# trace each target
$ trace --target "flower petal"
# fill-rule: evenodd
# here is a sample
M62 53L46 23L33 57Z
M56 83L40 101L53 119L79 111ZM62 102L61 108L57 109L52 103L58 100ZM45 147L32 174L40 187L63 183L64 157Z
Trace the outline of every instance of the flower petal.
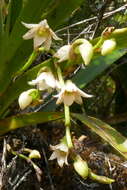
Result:
M57 145L56 144L55 149L58 149L64 152L68 152L68 146L66 144L62 143L61 143Z
M42 36L35 35L34 38L34 49L38 48L39 46L43 44L46 39L45 35L44 37Z
M83 102L81 96L81 95L76 93L75 96L75 102L79 104L82 104Z
M45 28L49 28L49 26L46 19L42 20L41 23L40 21L38 25Z
M60 94L53 96L57 98L58 96L57 102L56 100L56 104L61 104L63 102L63 98L61 94L62 93L58 93Z
M54 55L54 57L58 58L59 60L59 62L65 61L69 59L69 56L71 45L65 45L59 49Z
M57 158L57 156L55 152L53 152L50 157L49 160L53 160Z
M34 37L36 30L37 29L33 28L31 29L26 33L23 35L23 39L27 40L33 38L34 38Z
M89 94L88 94L78 88L77 87L77 91L82 97L86 98L90 98L94 96Z
M65 158L65 161L64 161L67 166L68 164L68 159L67 161L68 155L68 153Z
M75 97L74 97L73 93L69 95L66 93L63 95L64 102L67 106L71 106L74 101Z
M79 46L79 51L86 66L87 65L90 63L90 62L93 55L93 47L91 43L89 41L85 40L85 42Z
M54 30L50 29L50 33L54 40L63 40L57 36L53 31Z
M31 29L39 26L37 25L39 24L29 24L22 22L21 22L26 28Z
M65 161L63 157L61 156L57 159L58 164L62 169L63 166Z
M38 75L36 79L28 82L29 85L35 85L40 81L45 79L45 72L41 73L39 76Z
M44 46L46 50L49 50L51 46L52 40L50 34L46 39L44 43Z
M53 74L51 72L47 72L45 75L45 80L48 85L53 88L57 87L56 86L56 81Z
M39 81L37 85L37 88L42 91L49 89L49 87L44 80L40 81Z

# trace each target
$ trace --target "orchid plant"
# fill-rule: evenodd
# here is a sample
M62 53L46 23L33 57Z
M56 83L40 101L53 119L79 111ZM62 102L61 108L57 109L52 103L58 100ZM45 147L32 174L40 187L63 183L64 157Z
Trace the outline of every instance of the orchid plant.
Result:
M85 179L88 177L99 182L110 184L115 180L104 176L99 176L93 173L89 167L87 161L77 154L75 150L72 133L73 129L72 123L72 118L77 119L87 126L112 146L123 156L127 159L127 144L126 138L121 135L113 128L102 121L84 114L82 115L74 113L71 113L70 108L74 103L76 103L83 107L83 98L95 99L94 93L93 95L83 91L85 84L89 83L99 74L111 65L115 61L121 57L127 52L126 48L127 40L127 28L120 29L108 28L103 32L100 37L92 40L88 40L83 38L79 38L68 44L64 44L62 47L55 49L51 42L62 40L53 30L50 26L53 22L56 28L66 17L55 16L60 18L55 22L50 14L52 10L45 16L40 14L45 8L46 0L42 1L25 0L22 5L20 5L16 18L11 18L4 15L0 23L0 40L1 44L0 51L1 62L0 77L0 134L2 135L11 130L31 124L40 123L59 119L63 119L65 124L65 133L64 138L60 139L60 143L56 145L50 145L50 150L53 151L49 159L50 160L57 159L58 165L63 168L66 165L72 164L74 169L81 177ZM43 112L43 117L41 112L35 113L24 114L8 117L8 108L14 100L18 98L19 107L23 111L31 106L43 105L45 98L45 94L50 94L55 101L55 106L63 106L64 114L60 112L51 112L49 105L49 109L50 113ZM50 52L51 58L43 62L31 69L28 69L37 58L42 52ZM81 4L82 0L76 1L70 0L69 2L71 6L68 10L68 14ZM40 154L35 150L30 150L30 154L28 159L37 158L41 158ZM78 73L71 80L70 73L73 76L74 71L78 66L82 67L82 71ZM56 7L58 6L58 12L55 10L55 14L61 13L61 3L57 1ZM10 1L11 3L8 11L14 13L12 7L14 1ZM12 154L17 155L11 148L7 148ZM36 24L34 23L43 17L44 19ZM32 13L35 19L32 24L28 22L32 22ZM33 11L30 6L32 1L33 7ZM6 50L7 56L2 53ZM39 18L34 12L38 12ZM9 76L5 77L5 72ZM3 9L0 5L0 11ZM35 168L35 164L32 161L32 163ZM47 16L48 21L44 18ZM24 156L19 154L22 158Z
M66 80L64 75L66 67L65 66L63 70L63 64L66 64L66 62L73 62L67 67L71 67L80 60L81 58L86 67L90 63L92 58L94 54L94 50L97 49L97 45L93 46L88 40L84 39L78 39L71 44L65 45L56 51L53 55L53 60L51 65L41 68L37 74L37 78L31 81L28 81L28 84L36 87L36 89L31 89L27 91L21 93L19 97L19 105L21 109L23 109L31 105L35 100L37 101L40 96L40 92L42 93L46 91L50 92L54 90L59 94L54 95L55 99L57 97L56 104L63 104L64 108L65 131L65 135L62 140L60 144L54 146L50 144L50 147L53 152L49 160L57 159L58 165L62 168L64 164L68 165L68 155L70 154L71 159L73 160L74 169L79 175L85 179L89 176L91 176L91 171L88 167L86 160L83 160L80 156L75 153L72 154L71 152L74 147L70 129L71 127L71 119L70 106L75 102L81 105L83 104L82 98L91 98L95 96L88 94L77 87L75 83L70 80ZM38 51L43 48L47 51L49 51L51 47L51 38L54 38L56 40L61 40L52 30L49 26L47 20L43 20L38 24L27 24L23 22L21 23L29 29L30 29L24 36L23 34L23 39L29 39L33 38L34 47L34 51ZM107 40L102 43L102 48L101 52L103 55L109 53L115 49L116 45L115 40ZM114 180L106 177L106 183L110 183L114 182ZM35 94L36 91L36 96L33 96L33 92Z

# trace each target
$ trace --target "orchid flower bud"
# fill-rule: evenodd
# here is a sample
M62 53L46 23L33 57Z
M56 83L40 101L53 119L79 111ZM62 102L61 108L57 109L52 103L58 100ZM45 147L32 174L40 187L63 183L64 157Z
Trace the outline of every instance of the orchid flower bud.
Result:
M79 46L79 51L83 60L85 65L88 65L90 62L92 58L93 54L93 47L91 43L89 41L85 40L84 39L84 43Z
M114 182L115 182L115 180L107 177L105 176L101 176L97 175L90 170L89 173L90 180L91 179L97 181L100 183L106 184L110 184Z
M39 97L39 93L37 89L31 89L26 91L22 93L21 93L18 100L20 108L23 110L24 109L32 103L33 101L38 99Z
M79 155L77 156L76 157L73 164L75 170L82 178L86 179L88 175L88 169L89 171L88 166L86 161L84 161Z
M40 153L38 153L40 152L36 150L32 150L29 155L30 160L31 159L35 158L36 159L40 159L41 157Z
M115 49L116 45L116 43L115 39L108 39L107 41L106 39L102 45L101 50L101 54L104 56L110 53Z

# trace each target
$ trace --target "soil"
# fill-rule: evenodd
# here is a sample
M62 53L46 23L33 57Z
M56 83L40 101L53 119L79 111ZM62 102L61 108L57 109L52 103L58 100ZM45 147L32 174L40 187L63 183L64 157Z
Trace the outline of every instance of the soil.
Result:
M123 190L127 190L127 164L123 158L115 153L110 146L101 141L96 135L91 133L87 128L80 131L79 133L83 135L75 136L75 132L73 132L73 140L75 147L75 152L80 155L83 159L87 160L89 166L93 172L99 175L103 175L115 179L115 183L108 185L99 183L90 179L83 180L74 170L71 163L72 162L68 157L69 165L62 168L59 167L56 160L49 161L49 158L52 152L49 147L50 144L54 145L58 144L60 139L64 136L64 126L59 122L54 122L35 126L30 126L26 128L18 129L12 132L1 138L0 149L1 169L0 182L1 190L66 190ZM23 154L27 156L29 154L23 153L23 148L35 149L39 151L41 155L41 159L32 159L38 168L33 168L31 162L27 161L19 156L19 154ZM8 143L13 150L18 155L15 155L8 151L6 147Z

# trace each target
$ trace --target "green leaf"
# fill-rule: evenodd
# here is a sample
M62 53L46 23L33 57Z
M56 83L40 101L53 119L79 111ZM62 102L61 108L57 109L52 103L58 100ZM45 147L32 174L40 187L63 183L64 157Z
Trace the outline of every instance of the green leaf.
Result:
M10 2L8 4L8 13L6 17L5 26L5 32L7 37L9 36L12 30L17 18L19 15L22 8L23 2L23 0L10 0Z
M19 6L18 10L15 12L15 16L11 15L11 33L9 39L4 38L2 47L2 51L0 51L0 55L1 59L0 66L1 67L0 72L0 92L3 92L7 87L8 86L13 74L17 71L22 67L24 63L26 58L31 54L32 50L32 40L29 42L22 39L23 34L28 30L21 24L21 20L27 23L37 23L41 20L41 16L47 7L53 5L53 8L50 8L43 17L44 18L45 18L47 14L47 18L49 22L53 28L56 28L56 26L61 25L64 20L69 17L73 10L77 8L84 1L82 0L70 0L69 2L70 6L65 6L67 2L65 1L67 0L56 0L58 1L50 0L24 0L22 6ZM13 4L12 8L12 12L13 14L13 9L15 6L15 0L12 0ZM57 16L52 16L55 14ZM6 55L5 57L5 53L6 51ZM8 77L5 76L7 75Z
M0 135L2 135L8 132L16 129L19 128L27 126L32 125L39 123L43 123L56 120L63 118L63 114L62 113L52 112L40 112L36 113L32 113L22 114L6 118L7 119L0 120Z
M84 0L68 0L70 1L64 0L55 0L55 1L52 6L53 7L49 7L49 9L47 11L48 15L47 13L47 18L49 22L49 24L55 28L57 27L67 20L74 10L78 8L81 4L85 3Z
M109 125L102 121L96 118L92 117L88 117L87 115L77 114L72 114L72 116L79 120L86 125L93 131L108 143L113 147L123 156L127 159L127 139L118 132L113 128Z
M1 59L0 66L0 91L3 92L7 87L9 83L14 72L21 68L22 67L24 62L27 57L27 55L30 55L32 51L33 48L31 39L30 42L26 41L24 41L22 37L23 35L27 30L21 23L21 21L27 22L30 23L38 23L40 20L41 15L43 11L47 5L51 0L35 0L37 1L31 0L25 0L19 15L15 22L15 23L11 31L9 38L5 36L3 39L3 44L1 49L0 50L0 55ZM6 52L6 57L5 55Z
M106 56L101 56L94 58L90 64L84 69L82 69L74 76L73 81L81 88L82 88L98 76L105 70L109 67L116 61L120 58L127 53L127 49L122 49L118 50L115 50L113 53Z

